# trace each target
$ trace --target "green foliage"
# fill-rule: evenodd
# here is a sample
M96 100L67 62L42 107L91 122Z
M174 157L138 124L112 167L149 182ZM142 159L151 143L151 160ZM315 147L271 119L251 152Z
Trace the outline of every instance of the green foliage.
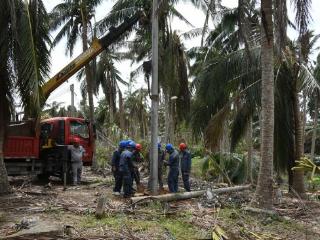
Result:
M111 150L107 148L104 146L98 145L96 148L96 157L98 165L98 166L103 168L110 164L111 162L111 158L114 150Z
M217 153L211 154L206 156L202 161L202 177L206 179L211 181L218 180L221 176L225 182L229 182L229 179L232 183L236 184L245 183L247 176L246 160L246 156L242 154L232 153ZM253 158L253 174L254 180L258 173L258 167Z
M42 1L40 0L34 0L26 1L18 0L8 1L6 0L1 3L0 12L0 25L1 30L0 35L0 56L1 61L0 75L4 85L1 86L2 91L7 91L1 96L9 99L9 104L1 103L7 113L12 94L16 94L21 98L25 113L30 117L38 117L42 98L41 86L48 75L50 64L50 60L49 47L51 43L49 35L48 22L48 16Z

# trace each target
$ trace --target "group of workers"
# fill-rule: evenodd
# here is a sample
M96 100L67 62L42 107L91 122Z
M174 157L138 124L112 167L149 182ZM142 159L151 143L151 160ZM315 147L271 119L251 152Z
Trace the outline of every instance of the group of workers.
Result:
M112 167L112 170L115 181L113 192L114 195L120 195L121 189L123 187L123 194L124 198L131 197L135 191L133 187L133 179L136 183L138 189L141 185L138 165L144 160L141 154L142 145L131 140L123 140L119 142L118 149L113 154L111 163ZM191 155L185 143L181 143L179 146L179 152L174 148L172 144L166 144L164 152L160 143L158 143L158 178L159 188L163 190L163 182L162 178L164 165L169 167L168 178L168 185L169 191L173 193L178 192L179 166L180 166L184 187L186 191L191 191L189 179L191 168ZM165 153L169 154L168 162L165 159ZM150 180L148 186L150 189ZM149 161L150 159L150 152L149 154Z

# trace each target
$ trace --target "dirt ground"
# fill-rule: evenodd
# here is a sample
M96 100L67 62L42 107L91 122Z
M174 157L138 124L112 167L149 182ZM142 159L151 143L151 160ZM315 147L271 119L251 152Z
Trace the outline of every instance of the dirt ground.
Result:
M168 203L161 203L150 201L137 205L133 205L127 200L112 195L113 180L110 176L94 175L88 169L84 173L83 183L79 186L68 187L65 191L59 179L51 179L49 183L40 182L31 177L16 177L10 179L13 190L12 194L0 197L0 239L28 228L41 222L45 225L58 225L64 229L59 235L44 236L40 234L32 238L23 237L14 239L212 239L215 234L226 237L222 239L320 239L320 203L317 199L317 192L312 195L313 201L303 201L292 198L287 194L282 197L281 202L275 206L276 215L269 215L245 211L243 207L249 205L254 190L247 190L242 192L209 197L204 196L200 198ZM105 193L108 198L105 217L96 220L95 213L98 197ZM193 186L206 186L207 183L193 180ZM46 227L41 227L43 231Z

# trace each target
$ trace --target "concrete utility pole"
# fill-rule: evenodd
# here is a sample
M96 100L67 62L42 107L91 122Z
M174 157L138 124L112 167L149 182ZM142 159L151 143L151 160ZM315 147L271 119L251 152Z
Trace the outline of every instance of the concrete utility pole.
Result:
M151 98L152 102L151 109L151 164L150 172L151 182L151 191L153 195L158 194L158 146L157 148L158 140L158 112L159 104L158 81L158 30L159 32L158 25L158 0L153 0L152 28L152 77Z
M71 97L71 116L74 117L75 117L75 113L74 111L75 107L74 104L74 84L72 84L70 85Z

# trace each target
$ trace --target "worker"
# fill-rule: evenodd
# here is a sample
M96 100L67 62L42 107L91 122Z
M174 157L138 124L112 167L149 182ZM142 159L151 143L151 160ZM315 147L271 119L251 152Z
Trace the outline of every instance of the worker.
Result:
M140 180L140 175L138 167L138 164L142 162L143 158L141 154L142 146L141 144L137 143L134 150L133 149L132 160L133 169L132 172L132 178L135 180L137 188L141 185Z
M179 166L179 155L178 151L174 149L173 145L169 143L169 144L166 145L166 150L169 155L169 159L168 161L164 161L165 165L169 165L168 182L169 191L173 193L178 192L178 186Z
M118 148L113 154L111 164L112 168L112 172L114 177L115 183L113 190L113 195L119 196L121 191L122 183L122 179L123 177L120 171L119 170L120 157L126 146L126 142L127 141L123 140L119 142L119 144Z
M133 167L132 160L132 153L136 146L135 142L131 141L127 142L126 141L126 146L125 150L121 153L120 157L119 170L123 177L123 185L124 197L127 198L132 196L133 195L132 188L132 183L133 185L132 178L132 171Z
M184 187L187 192L190 192L190 185L189 178L191 170L191 155L187 148L187 145L184 143L180 143L179 147L180 151L179 153L180 161L181 171Z
M81 179L83 162L82 162L85 151L85 150L80 144L81 140L79 139L81 138L75 137L73 139L73 145L68 146L69 151L70 150L71 155L71 159L72 179L72 185L74 185L74 186L81 183Z
M163 189L163 167L165 156L165 151L162 150L162 148L161 143L158 143L158 178L159 190L162 191Z

